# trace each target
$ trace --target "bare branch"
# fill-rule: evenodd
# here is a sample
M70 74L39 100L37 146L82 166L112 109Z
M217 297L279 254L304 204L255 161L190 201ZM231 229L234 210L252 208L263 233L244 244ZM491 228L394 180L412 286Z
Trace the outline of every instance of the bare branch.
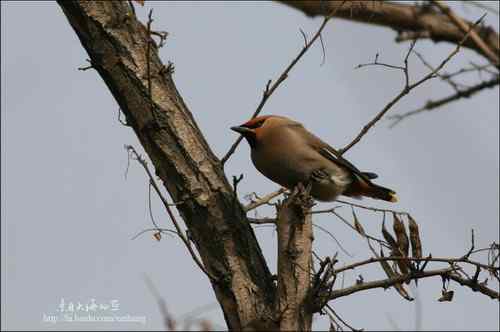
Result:
M442 76L444 78L451 78L460 75L465 74L463 73L478 72L480 75L483 71L486 72L492 75L499 75L497 74L499 73L488 70L492 67L494 67L490 63L483 65L479 65L471 62L471 67L466 67L452 73L443 73Z
M334 215L350 228L360 235L366 239L367 239L369 246L370 244L369 240L372 240L378 243L383 246L390 248L390 246L383 240L367 234L360 234L357 228L348 221L334 210L333 209L330 211L328 211Z
M85 71L91 69L95 69L94 65L92 64L91 60L87 59L86 60L89 64L88 66L84 66L78 67L78 70L83 71Z
M315 227L322 231L326 234L330 236L329 237L333 239L337 245L347 256L352 258L354 256L348 252L342 245L338 239L329 231L325 228L319 225L315 224L313 224L313 227Z
M388 261L395 261L402 260L420 262L438 262L447 263L451 265L458 263L466 263L475 266L476 268L491 269L498 271L500 271L500 267L484 264L474 261L472 261L465 257L448 258L440 257L433 257L419 258L403 256L392 256L388 257L373 257L359 262L344 266L334 271L336 273L340 273L344 271L354 269L358 267L370 264L377 262Z
M369 123L365 125L358 135L346 146L338 151L340 155L345 153L357 143L361 140L361 139L395 104L412 90L428 80L434 78L439 71L449 62L452 57L458 53L461 47L468 37L470 32L484 19L484 14L480 19L470 26L468 31L463 38L457 45L455 49L445 58L435 70L430 72L418 81L410 85L406 79L407 83L400 93L383 108ZM406 67L405 75L408 75L407 68L407 63L405 63L405 69Z
M500 295L499 292L487 287L483 284L473 280L467 279L464 278L455 273L448 275L448 277L463 286L466 286L470 288L475 292L479 292L483 294L488 296L493 299L500 299Z
M310 41L306 41L304 46L298 54L286 68L275 82L272 85L268 84L272 81L269 81L264 92L261 100L257 108L253 114L251 118L255 118L262 110L265 104L274 91L279 87L282 82L286 80L290 71L321 35L321 33L330 19L334 16L338 9L341 8L345 1L343 1L342 4L335 9L325 17L317 32L315 34ZM235 151L238 146L244 137L240 135L230 148L228 152L224 156L221 160L222 166L228 160Z
M276 191L266 195L261 198L260 198L244 207L244 211L247 212L252 210L262 205L266 204L272 199L278 196L287 191L288 190L284 188L280 188L280 189Z
M397 276L398 277L384 279L368 282L359 283L349 287L341 289L335 290L329 295L329 300L331 300L346 296L362 291L370 289L378 288L382 288L386 289L397 284L401 284L408 280L420 279L425 278L444 275L448 275L456 269L454 268L446 268L444 269L434 270L422 272L418 272L413 274Z
M386 212L391 213L395 213L401 215L409 215L409 213L405 211L398 211L390 209L386 209L376 208L359 204L341 200L337 199L336 202L349 205L353 207L355 207L372 211L377 212L382 212L382 213Z
M335 312L331 306L327 304L325 307L337 318L341 323L352 331L357 332L363 331L363 329L356 329L346 322Z
M483 90L492 88L500 84L500 77L497 77L466 89L460 91L444 98L436 100L431 100L427 102L424 106L412 111L407 112L402 114L398 114L390 116L386 119L394 121L390 124L390 128L392 128L407 118L426 111L430 111L438 108L446 104L465 98L469 98L473 95Z
M423 38L427 37L436 42L446 41L456 44L462 40L464 32L448 19L448 17L428 6L424 6L406 3L385 1L349 1L334 15L337 17L363 23L385 26L391 28L398 33L403 32L404 34L413 33L407 40L414 40L416 37ZM297 1L283 0L279 0L279 2L297 9L309 16L327 15L335 8L339 6L338 1L317 1L301 0ZM494 52L498 53L500 49L499 35L492 27L486 26L478 26L474 28L476 32ZM464 43L464 47L471 48L484 56L483 52L471 38ZM469 26L473 23L465 21Z
M456 92L460 91L459 85L461 84L455 82L448 76L446 76L437 72L436 71L436 76L437 76L443 81L450 85ZM427 61L421 53L414 50L413 51L413 52L428 69L435 72L435 68L428 62Z
M369 63L359 64L355 67L355 69L359 69L368 66L381 66L386 67L392 69L404 70L404 67L378 62L379 54L380 53L377 53L373 62Z
M135 156L136 160L142 165L146 172L150 180L151 185L152 185L163 204L176 230L177 234L185 245L196 264L209 278L213 280L218 280L208 272L194 251L190 241L184 233L182 229L178 223L174 215L166 198L164 197L156 183L153 176L150 171L145 160L138 154L133 146L127 145L126 149Z

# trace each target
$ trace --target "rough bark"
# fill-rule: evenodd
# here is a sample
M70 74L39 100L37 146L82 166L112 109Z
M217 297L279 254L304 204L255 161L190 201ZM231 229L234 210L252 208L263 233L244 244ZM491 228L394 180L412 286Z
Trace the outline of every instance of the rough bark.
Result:
M171 77L171 71L161 63L155 44L148 35L146 27L136 19L134 12L126 1L58 1L60 6L90 57L92 65L100 75L116 100L154 165L157 174L174 200L180 203L177 207L187 226L190 237L195 244L206 268L215 278L211 282L217 298L223 310L228 327L232 330L274 328L273 313L276 288L252 229L222 170L220 162L213 154L198 127L193 117L180 96ZM147 45L151 42L150 66L153 109L151 109L148 88L148 74Z
M281 331L311 331L313 307L310 302L309 292L311 287L312 249L313 234L312 229L312 216L309 212L312 205L312 200L304 188L299 187L295 191L278 209L277 227L278 239L278 293L277 310Z
M436 42L444 41L458 44L465 34L445 15L427 7L411 4L395 3L384 1L348 1L344 3L340 1L297 1L277 0L280 2L288 5L301 11L305 14L312 17L320 15L323 16L330 13L337 7L343 6L337 10L335 16L341 18L366 23L389 27L398 32L408 31L415 32L422 32L422 36L426 36ZM499 37L498 33L488 26L481 26L476 29L478 34L494 53L498 55L500 51ZM473 40L470 39L464 43L464 46L472 49L484 56L483 52ZM473 23L467 22L468 26Z

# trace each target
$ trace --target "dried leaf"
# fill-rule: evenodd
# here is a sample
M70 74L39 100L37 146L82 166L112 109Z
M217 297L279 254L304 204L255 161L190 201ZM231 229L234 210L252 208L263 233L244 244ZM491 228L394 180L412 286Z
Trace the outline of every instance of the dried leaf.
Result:
M392 278L396 277L396 274L394 270L392 269L387 261L381 261L380 263L387 276L390 278Z
M384 238L389 244L392 250L393 251L397 253L399 249L395 239L393 237L388 231L385 226L385 220L382 225L382 233Z
M410 239L412 250L412 256L415 258L422 258L422 248L421 241L419 233L419 229L417 224L413 218L409 215L408 216L409 223Z
M155 234L153 235L156 240L159 241L161 240L161 232L155 232L157 233L153 233Z
M144 6L145 0L132 0L134 1L142 6Z
M442 290L442 296L437 300L440 302L451 302L453 298L454 294L454 291L452 290Z
M354 209L352 209L352 212L354 221L354 225L357 232L364 237L366 237L366 234L355 213Z
M408 257L409 245L409 240L403 222L399 219L395 213L393 213L393 228L397 239L398 249L397 256ZM397 264L400 270L404 274L408 274L410 267L410 262L407 260L397 260Z
M390 266L387 261L380 261L380 263L387 276L390 278L395 278L399 276L399 274L393 270ZM404 298L409 301L415 300L411 297L410 297L408 293L403 286L402 283L395 283L394 287L400 295ZM384 257L382 250L381 252L381 257Z
M395 213L393 215L394 222L393 223L393 229L397 239L398 246L401 251L405 257L407 257L409 252L409 238L406 232L406 230L403 222L399 219Z

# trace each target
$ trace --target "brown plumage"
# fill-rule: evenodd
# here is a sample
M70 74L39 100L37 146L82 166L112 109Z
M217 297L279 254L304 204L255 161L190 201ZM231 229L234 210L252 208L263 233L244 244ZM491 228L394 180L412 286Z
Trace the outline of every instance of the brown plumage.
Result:
M271 115L257 117L239 126L230 128L245 137L251 148L251 158L256 168L265 176L274 182L292 190L300 181L304 184L312 183L311 194L315 199L322 201L333 201L340 195L358 198L364 196L392 202L397 202L395 191L376 185L370 181L378 176L373 173L362 172L348 161L340 156L336 150L308 131L299 123L285 117Z

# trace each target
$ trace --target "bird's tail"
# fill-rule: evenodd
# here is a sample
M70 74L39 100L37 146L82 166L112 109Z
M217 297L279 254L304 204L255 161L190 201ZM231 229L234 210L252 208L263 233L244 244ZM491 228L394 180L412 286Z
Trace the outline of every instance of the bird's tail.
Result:
M373 198L391 202L397 202L398 200L396 193L392 190L375 184L371 183L369 187L365 190L363 194L366 196Z

